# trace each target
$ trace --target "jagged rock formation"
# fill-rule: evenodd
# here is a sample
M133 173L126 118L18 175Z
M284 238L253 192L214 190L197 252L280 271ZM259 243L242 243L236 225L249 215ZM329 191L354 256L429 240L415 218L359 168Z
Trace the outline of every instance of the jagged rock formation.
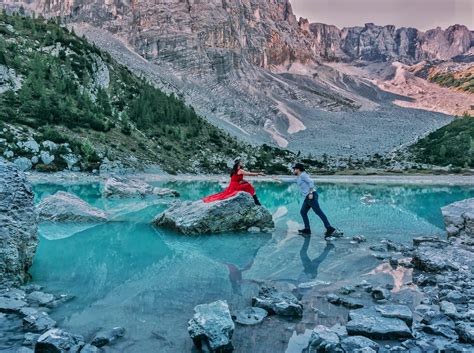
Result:
M448 236L462 236L466 235L469 236L474 237L474 198L459 201L446 206L441 209L445 223Z
M156 217L153 222L155 225L173 229L184 234L190 235L197 234L211 234L238 231L244 231L252 227L257 227L261 229L272 228L274 227L272 216L264 207L255 205L254 201L249 193L241 192L235 196L225 200L208 203L201 201L187 202L177 203Z
M24 282L28 277L27 271L32 264L38 241L37 230L37 214L34 205L34 195L31 188L24 175L20 172L11 164L7 163L0 157L0 283L7 286L12 285L18 285Z
M79 0L64 2L45 0L36 0L27 5L34 10L50 16L62 16L74 26L76 31L88 37L136 72L142 74L159 87L170 92L177 92L200 113L217 125L248 141L256 143L271 143L294 150L302 149L315 155L356 156L362 158L375 153L387 153L403 144L410 143L420 135L446 124L447 120L439 115L395 107L391 103L396 97L382 92L364 77L357 77L321 63L326 60L349 61L357 60L414 62L424 59L448 59L469 49L473 35L464 26L453 26L445 30L437 29L423 33L411 28L380 27L372 24L340 30L334 26L311 24L305 19L297 20L292 11L290 0L186 1L148 1L132 2ZM113 33L115 38L108 37L106 33ZM368 125L372 134L366 134Z
M340 30L334 26L316 23L310 25L310 30L314 34L316 50L322 57L329 60L344 61L362 60L369 61L398 61L408 64L414 63L424 60L448 60L465 53L469 50L474 37L467 27L460 25L452 25L445 30L438 28L424 32L418 30L414 28L397 28L391 25L383 26L378 26L372 23L368 23L363 27L350 27Z

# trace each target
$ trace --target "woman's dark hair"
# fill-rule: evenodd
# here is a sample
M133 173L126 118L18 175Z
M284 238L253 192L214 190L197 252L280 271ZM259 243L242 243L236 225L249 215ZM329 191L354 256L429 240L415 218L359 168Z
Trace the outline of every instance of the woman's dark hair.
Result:
M241 161L236 161L232 169L231 168L231 173L230 175L231 177L237 174L238 170L239 170L240 162Z

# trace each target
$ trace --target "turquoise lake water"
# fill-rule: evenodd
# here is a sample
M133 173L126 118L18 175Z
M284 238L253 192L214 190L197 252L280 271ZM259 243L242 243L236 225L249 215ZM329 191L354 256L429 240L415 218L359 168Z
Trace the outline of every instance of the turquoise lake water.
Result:
M55 310L52 315L62 327L90 338L99 328L122 326L128 330L125 339L108 348L106 352L163 352L178 353L195 351L186 331L187 322L192 316L194 306L220 299L226 299L234 311L250 305L250 298L258 292L259 285L268 281L292 288L302 283L319 283L322 288L361 280L382 263L371 255L368 247L384 239L410 243L413 237L424 235L445 235L440 208L455 201L474 196L474 189L462 187L433 187L366 185L339 185L325 184L320 186L320 204L331 222L345 232L345 238L329 245L322 239L323 225L314 213L310 213L313 231L312 239L303 239L296 232L302 225L299 213L301 200L295 186L271 183L255 183L260 201L274 214L276 229L272 234L226 234L210 236L188 237L150 226L151 219L168 206L168 201L150 198L143 199L111 200L101 198L99 185L75 186L35 185L36 201L59 190L71 192L113 215L110 223L86 227L75 225L40 226L41 240L32 270L33 281L44 286L46 291L73 294L75 299ZM258 327L237 327L234 337L236 352L298 352L298 335L320 323L319 319L305 313L303 320L290 322L277 318L271 318ZM154 184L180 190L183 199L194 200L221 190L222 186L215 182L168 182ZM360 245L350 243L350 237L363 234L369 241ZM337 322L345 314L333 313L325 324Z

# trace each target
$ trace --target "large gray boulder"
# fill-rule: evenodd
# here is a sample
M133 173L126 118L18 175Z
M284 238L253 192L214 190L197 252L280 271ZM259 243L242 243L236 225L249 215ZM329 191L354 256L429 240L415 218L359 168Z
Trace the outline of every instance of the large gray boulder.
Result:
M90 205L77 196L67 192L59 191L53 195L49 195L42 200L38 206L39 217L40 221L61 222L74 222L78 223L97 222L105 222L108 218L107 214L102 210Z
M474 198L459 201L446 206L441 209L444 220L448 234L448 236L462 236L466 235L474 237Z
M272 228L274 227L272 216L264 207L255 205L254 201L250 194L242 192L231 198L224 200L211 203L205 203L201 200L192 202L183 202L174 204L168 209L156 217L153 223L158 226L169 228L188 235L197 234L208 234L239 231L244 231L252 227L257 227L261 229Z
M21 284L28 279L27 271L32 264L38 241L37 228L37 214L34 204L34 195L30 186L23 173L18 170L15 166L0 158L0 284L8 286Z
M179 192L168 188L161 188L155 187L141 180L134 178L128 178L116 176L107 179L104 184L102 190L103 196L107 197L124 198L152 196L167 197L179 197Z
M231 341L235 326L232 320L227 302L223 301L217 301L212 303L199 305L194 308L195 312L194 316L188 323L188 332L195 345L200 349L206 350L210 352L217 352L221 353L232 352L234 348Z

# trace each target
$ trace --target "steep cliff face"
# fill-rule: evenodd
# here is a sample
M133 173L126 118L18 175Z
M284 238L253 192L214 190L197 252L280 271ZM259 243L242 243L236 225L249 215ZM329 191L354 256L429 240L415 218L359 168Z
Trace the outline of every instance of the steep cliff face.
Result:
M13 165L0 158L0 274L0 285L20 285L28 279L27 271L32 264L38 241L37 230L38 225L37 220L37 214L34 205L34 195L31 188L24 175Z
M322 24L311 24L310 29L314 36L316 50L324 59L348 61L358 60L371 61L398 61L409 64L418 62L422 60L448 60L454 57L465 53L470 49L473 38L472 34L466 26L455 25L444 30L440 28L422 32L414 28L396 28L392 26L379 26L372 24L367 24L363 27L351 27L340 30L334 26Z
M244 61L264 68L296 61L307 62L312 60L311 37L308 32L301 31L288 0L239 0L235 1L219 0L204 1L194 0L127 1L107 0L92 1L84 0L59 1L55 0L37 0L32 5L36 11L53 16L66 16L73 21L82 21L106 29L123 37L136 48L139 53L148 59L168 60L177 66L189 68L194 67L196 73L202 74L215 69L221 75L225 75L233 69L239 69Z

